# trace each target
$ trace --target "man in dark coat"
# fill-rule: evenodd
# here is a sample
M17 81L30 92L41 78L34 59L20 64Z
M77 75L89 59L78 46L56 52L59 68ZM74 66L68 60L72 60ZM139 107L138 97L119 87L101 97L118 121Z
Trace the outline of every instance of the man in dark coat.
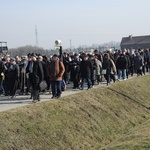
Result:
M4 76L5 68L4 67L4 63L1 59L0 57L0 94L4 93L3 92L2 83L3 85Z
M63 54L63 63L65 68L65 72L64 73L63 78L66 84L70 83L69 82L69 70L68 72L69 68L69 64L70 62L69 57L69 53L68 55L65 51Z
M39 55L38 58L39 63L42 64L44 77L44 82L45 80L47 85L49 84L48 81L50 82L48 79L48 77L47 66L49 64L43 61L43 56ZM44 92L48 89L47 88L46 86L46 90L45 88L43 91L40 92Z
M96 63L94 55L89 55L89 60L91 61L92 65L91 77L92 87L94 87L96 79Z
M39 60L38 62L35 55L32 55L32 62L30 64L29 68L31 75L29 76L32 87L32 91L31 93L33 100L33 102L40 101L40 96L39 94L40 88L39 86L40 82L44 80L44 73L42 63L39 63Z
M32 63L33 65L32 60L32 58L30 52L28 55L27 65L26 70L26 95L29 95L29 92L32 92L30 91L31 89L31 82L33 81L29 81L33 78L31 77L32 75L32 71L31 73L32 69Z
M80 83L79 76L79 65L80 63L76 56L76 55L72 56L71 55L71 59L72 59L69 66L70 75L70 79L73 83L73 89L78 89L79 87L79 81Z
M136 56L134 56L134 69L137 74L137 76L141 75L142 77L142 67L144 63L144 59L143 58L137 50L135 53Z
M6 57L8 58L5 58L4 69L5 67L5 75L4 73L5 78L3 82L4 94L5 96L9 96L9 89L8 78L8 74L7 76L8 72L8 71L11 65L10 62L10 57Z
M126 74L126 70L128 65L128 61L124 53L121 53L117 60L116 61L116 66L118 73L118 80L122 80L120 79L126 80L127 78Z
M92 64L90 60L89 60L87 55L85 55L87 54L83 55L83 58L80 64L80 71L81 81L82 79L81 84L81 90L85 89L84 88L85 80L86 80L88 85L88 89L89 89L92 87L91 78L92 68Z
M19 78L20 72L19 67L16 63L14 58L11 58L10 60L9 56L7 59L6 57L5 70L5 80L4 84L5 96L11 96L12 99L15 95L17 89Z

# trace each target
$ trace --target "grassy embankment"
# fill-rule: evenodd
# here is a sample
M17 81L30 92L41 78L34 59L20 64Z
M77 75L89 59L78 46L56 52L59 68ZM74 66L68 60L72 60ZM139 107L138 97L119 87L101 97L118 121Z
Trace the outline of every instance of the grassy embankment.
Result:
M146 76L135 78L121 82L117 82L107 87L102 87L81 92L81 93L73 95L67 97L63 97L58 100L39 103L0 113L0 150L71 150L69 149L76 150L80 149L85 150L97 150L101 149L116 150L121 149L133 150L150 149L150 75L146 75Z

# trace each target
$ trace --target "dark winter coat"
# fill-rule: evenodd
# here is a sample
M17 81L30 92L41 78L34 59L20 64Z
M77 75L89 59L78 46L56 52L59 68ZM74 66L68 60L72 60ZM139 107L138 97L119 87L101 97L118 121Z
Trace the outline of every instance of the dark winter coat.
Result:
M92 65L91 61L88 60L84 61L86 60L82 60L80 64L80 73L81 77L85 78L88 77L90 78L91 77L92 69Z
M16 64L12 64L10 63L8 68L6 69L5 74L6 79L17 79L18 81L20 74L20 70L18 65Z
M4 77L2 76L2 72L3 74L5 72L4 63L3 61L0 61L0 78Z
M44 80L44 73L42 63L38 61L33 61L33 67L32 78L32 82L36 84L38 84L42 81Z
M118 69L122 69L120 70L124 69L127 69L128 63L126 56L122 55L121 56L120 55L116 61L116 68Z
M46 61L48 62L41 61L43 69L44 75L44 80L47 80L48 78L48 72L47 67L50 62Z
M116 67L112 59L108 58L104 58L103 61L102 65L102 69L106 69L106 73L108 74L112 74L116 73Z
M70 80L73 81L75 77L76 79L79 75L79 68L80 70L79 65L80 64L79 61L74 59L74 60L71 61L69 65L70 76Z
M96 80L96 63L95 59L91 59L92 66L91 79L92 80Z
M142 67L144 63L144 60L142 56L140 55L136 56L134 58L134 69L137 70L142 70Z

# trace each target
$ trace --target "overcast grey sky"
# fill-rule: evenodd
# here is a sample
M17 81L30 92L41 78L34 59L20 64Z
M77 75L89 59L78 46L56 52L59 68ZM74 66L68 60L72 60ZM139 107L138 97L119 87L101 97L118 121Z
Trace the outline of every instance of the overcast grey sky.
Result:
M127 36L131 34L134 36L143 35L150 35L150 21L149 17L150 13L150 0L0 0L0 41L6 41L9 48L16 48L22 46L29 45L36 46L36 41L35 26L37 26L38 40L38 45L46 49L53 48L55 40L58 39L62 40L62 44L64 48L70 47L70 39L72 46L77 47L81 45L85 45L100 44L107 42L113 41L120 42L122 37Z

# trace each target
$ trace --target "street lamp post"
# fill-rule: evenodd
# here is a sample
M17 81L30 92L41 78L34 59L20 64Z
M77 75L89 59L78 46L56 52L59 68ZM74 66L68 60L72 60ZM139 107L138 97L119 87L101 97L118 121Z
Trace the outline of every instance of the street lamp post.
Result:
M63 60L62 53L62 49L61 40L56 40L55 43L55 47L59 49L59 54L60 60Z

